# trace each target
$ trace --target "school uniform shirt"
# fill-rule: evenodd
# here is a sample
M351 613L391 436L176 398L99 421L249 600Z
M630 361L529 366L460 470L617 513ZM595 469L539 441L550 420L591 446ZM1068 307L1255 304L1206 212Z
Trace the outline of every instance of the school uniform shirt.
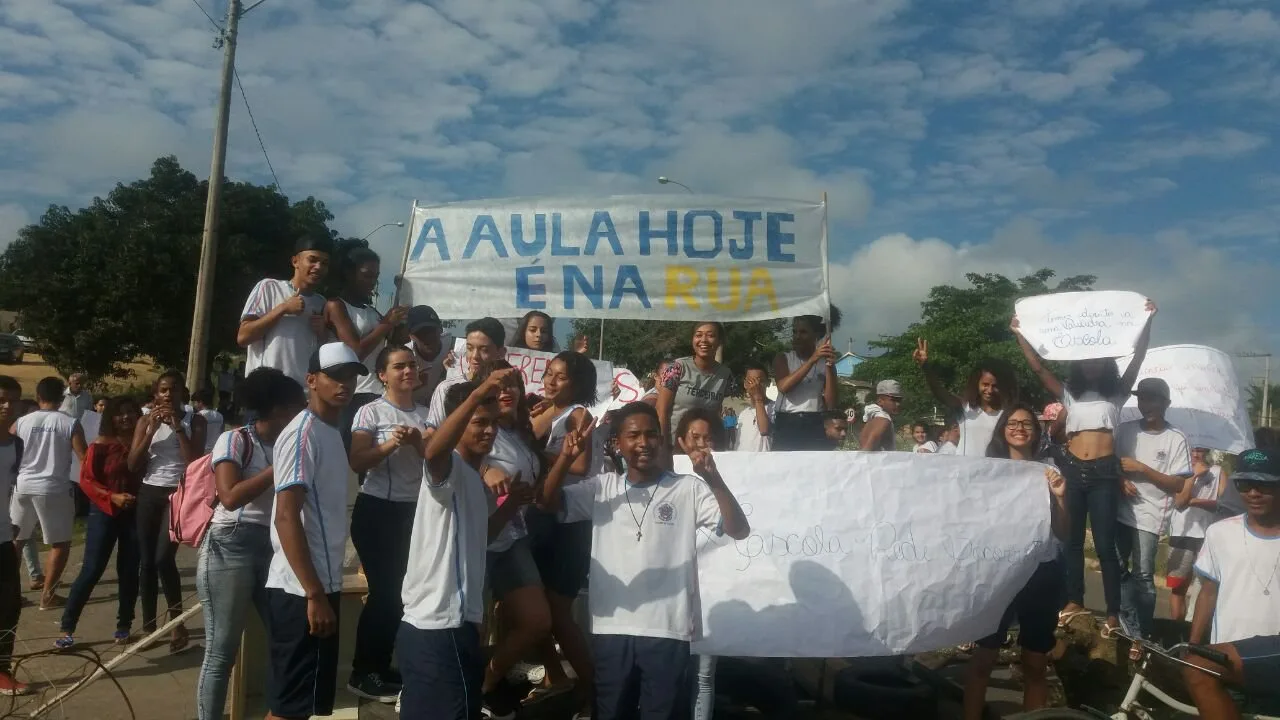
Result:
M936 454L943 455L958 455L958 450L957 445L948 441L941 444L937 449Z
M326 301L323 296L313 293L304 296L304 309L299 315L284 315L259 339L249 344L246 350L245 375L260 367L272 367L280 370L305 388L309 356L319 347L319 339L311 327L310 316L322 313ZM297 293L290 281L267 278L259 282L251 292L242 311L241 319L262 317Z
M439 427L447 416L445 409L445 399L450 388L468 380L462 377L446 377L439 382L432 394L430 405L426 418L426 425L433 428Z
M244 428L221 433L215 440L211 456L211 463L215 470L221 463L230 463L239 469L241 478L246 480L266 470L272 463L273 445L264 443L250 425ZM274 498L274 490L268 489L250 502L236 510L227 509L220 504L216 506L211 522L215 524L225 524L246 523L266 526L271 520L271 514Z
M698 530L716 531L722 522L718 504L707 483L698 477L665 473L656 481L631 485L624 475L611 472L587 478L580 483L563 488L562 522L591 521L593 525L589 603L592 621L591 634L624 635L689 641L701 635L700 616L696 616L698 585L696 567L696 541Z
M1166 475L1187 476L1191 474L1189 446L1183 433L1167 425L1162 431L1154 432L1143 430L1140 419L1119 424L1114 433L1114 444L1116 457L1130 457ZM1119 507L1118 520L1126 526L1157 534L1163 533L1174 505L1174 494L1166 492L1139 474L1132 474L1127 477L1137 487L1137 497L1123 497Z
M1190 506L1181 510L1175 509L1171 517L1169 534L1173 537L1204 538L1206 529L1216 520L1216 513L1205 509ZM1195 479L1191 494L1192 500L1196 499L1214 501L1218 500L1218 492L1222 478L1222 468L1215 465L1204 475Z
M71 443L74 430L77 424L75 419L59 411L38 410L18 418L13 427L13 432L22 443L23 451L13 492L28 495L52 495L69 491L71 462L74 455Z
M19 440L15 437L11 437L8 443L0 446L0 543L11 542L13 538L13 530L9 512L10 508L9 498L15 484L19 465Z
M365 357L362 361L369 373L358 378L355 393L382 394L386 388L378 377L376 366L377 358L386 344L385 339L378 342ZM351 304L344 299L342 301L357 336L363 338L371 333L382 320L382 315L372 306L359 306ZM331 341L340 341L335 334L331 334Z
M737 450L744 452L767 452L771 450L771 437L760 434L757 417L757 412L754 406L749 406L739 414ZM775 403L769 400L765 405L766 415L771 422L775 416Z
M418 500L424 462L418 449L403 445L366 472L364 484L360 487L360 493L389 501L413 503ZM405 426L425 430L426 408L415 404L412 408L397 407L383 396L357 409L351 428L352 433L359 432L373 436L375 444L379 445L388 439L396 426Z
M461 627L463 623L481 623L485 604L483 596L490 501L480 474L454 451L449 473L442 483L436 484L424 469L411 533L408 566L402 587L403 621L420 630L435 630Z
M297 415L280 434L274 445L275 493L301 486L306 495L301 511L301 518L313 565L326 593L340 592L342 585L342 566L347 538L347 487L349 467L341 433L308 409ZM284 554L275 524L279 504L273 504L270 524L273 552L266 587L278 589L297 596L306 594Z
M1246 525L1246 516L1240 515L1216 522L1207 529L1204 543L1196 560L1195 569L1200 575L1219 583L1216 608L1210 642L1215 644L1233 642L1255 636L1280 635L1280 538L1266 538L1255 534Z
M206 420L206 445L204 452L207 454L212 452L225 427L225 420L223 415L216 410L207 408L197 413Z
M492 449L485 461L487 465L499 469L513 479L519 473L523 484L532 486L536 484L541 464L535 451L517 433L499 426ZM489 552L502 552L508 549L519 539L528 535L522 509L502 530L488 547ZM498 499L491 497L495 505Z
M955 446L958 454L970 457L986 457L988 447L993 437L1000 413L987 413L982 408L966 404L959 424L960 434L959 444Z

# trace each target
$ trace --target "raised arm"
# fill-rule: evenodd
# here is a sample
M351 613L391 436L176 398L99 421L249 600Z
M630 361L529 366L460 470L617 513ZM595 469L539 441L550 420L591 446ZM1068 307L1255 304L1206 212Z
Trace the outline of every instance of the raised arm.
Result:
M430 481L437 485L443 484L452 468L452 454L477 408L489 399L496 396L503 385L517 370L513 368L506 368L491 373L481 385L477 387L455 411L446 416L424 446L424 457Z
M558 513L562 507L562 487L564 481L569 474L574 461L589 447L591 434L596 426L593 421L582 429L567 432L560 453L550 468L536 496L538 507L548 513Z
M930 363L928 359L928 341L918 337L916 350L913 351L913 359L921 369L927 384L934 397L942 404L953 411L960 411L964 409L964 401L946 388L938 377L934 367Z
M1140 336L1135 343L1133 357L1121 379L1121 394L1128 396L1135 384L1149 346L1152 321L1157 311L1155 303L1149 299L1146 302L1146 308L1149 314Z
M387 439L380 444L376 442L376 428L353 430L351 438L351 447L349 455L349 465L354 472L363 473L372 469L407 443L411 434L411 429L404 426L395 426L389 433Z
M588 443L571 465L569 471L572 474L580 476L586 475L590 471L593 451L590 443ZM572 432L589 425L594 426L595 421L587 410L579 407L566 421L566 432Z
M403 321L404 309L400 307L392 308L367 335L361 337L351 319L344 302L339 299L332 299L327 302L325 310L329 325L338 339L354 351L363 362L378 345L388 338L399 323Z
M172 416L171 423L179 443L181 456L185 463L193 462L204 454L207 429L207 421L198 414L193 414L191 422L191 430L189 434L182 430L181 422L176 415Z
M736 540L744 540L750 533L750 525L740 505L725 483L717 468L711 452L696 449L688 453L695 473L705 480L717 503L721 519L723 533Z
M1064 398L1064 387L1061 381L1051 371L1044 367L1041 359L1022 334L1016 314L1012 319L1010 327L1030 367L1040 380L1047 391L1056 398L1060 400Z
M129 470L136 473L144 472L147 464L150 444L160 424L160 417L153 411L137 423L130 448L127 463Z
M755 412L755 421L758 432L762 437L768 437L771 433L771 422L767 410L765 390L754 376L748 376L745 385L748 398Z

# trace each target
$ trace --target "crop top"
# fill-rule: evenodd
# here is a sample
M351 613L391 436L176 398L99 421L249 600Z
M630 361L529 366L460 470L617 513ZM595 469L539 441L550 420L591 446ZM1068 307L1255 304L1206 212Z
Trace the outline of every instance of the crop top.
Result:
M1108 399L1094 391L1083 393L1079 398L1072 396L1070 392L1064 388L1062 401L1067 413L1065 424L1065 431L1067 435L1083 431L1096 430L1106 430L1113 431L1119 424L1120 409L1127 400L1127 395L1119 395Z

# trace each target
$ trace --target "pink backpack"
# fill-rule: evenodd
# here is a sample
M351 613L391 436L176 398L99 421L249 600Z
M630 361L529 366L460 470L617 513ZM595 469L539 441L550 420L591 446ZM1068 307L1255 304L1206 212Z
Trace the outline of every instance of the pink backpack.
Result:
M176 490L170 498L170 525L169 532L171 541L198 548L209 526L218 503L215 476L211 453L202 456L188 465ZM246 427L237 430L242 436L245 448L244 455L241 460L241 467L246 469L253 454L253 443Z

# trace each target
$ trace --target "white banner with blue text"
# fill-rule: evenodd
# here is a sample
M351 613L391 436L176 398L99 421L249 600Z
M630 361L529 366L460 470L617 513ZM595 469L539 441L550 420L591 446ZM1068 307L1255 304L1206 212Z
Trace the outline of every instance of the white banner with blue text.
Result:
M1050 498L1043 465L1031 462L893 452L789 452L785 453L724 453L714 456L718 468L749 518L751 534L742 541L702 532L697 560L703 637L692 648L699 654L762 657L866 657L925 652L979 639L995 631L1006 608L1042 561L1056 554L1050 531ZM687 456L676 458L676 472L691 472Z
M445 319L519 316L530 310L542 310L554 317L631 319L748 321L806 314L826 316L829 304L826 271L825 206L821 202L687 195L642 195L593 198L479 200L414 208L400 295L402 304L429 304Z

